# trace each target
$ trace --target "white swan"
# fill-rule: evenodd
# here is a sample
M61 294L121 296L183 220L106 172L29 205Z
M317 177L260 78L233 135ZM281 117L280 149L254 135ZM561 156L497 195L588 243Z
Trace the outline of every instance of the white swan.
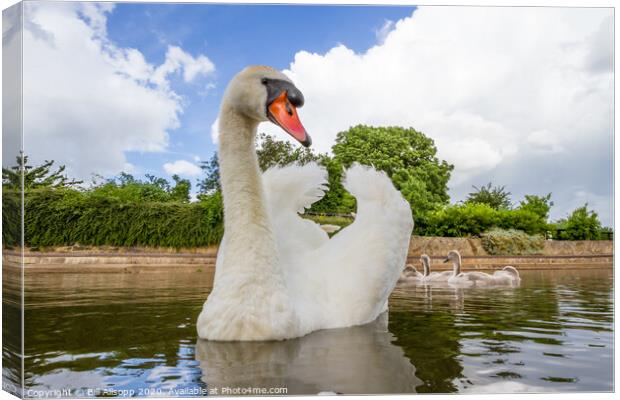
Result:
M422 277L428 277L430 274L430 257L426 254L422 254L420 258L421 264L422 262L423 270Z
M511 266L506 266L500 271L495 271L492 275L482 272L475 271L471 272L461 272L461 258L460 253L456 250L451 250L444 261L445 262L451 261L453 264L452 276L448 280L448 284L473 286L476 285L516 285L520 283L520 277L517 269Z
M406 257L413 224L410 207L385 174L356 164L346 171L344 187L358 199L356 220L331 238L314 222L300 218L297 213L322 197L326 182L327 171L315 164L271 169L261 176L255 150L255 136L259 122L271 120L307 147L311 141L297 115L296 107L303 106L303 95L285 75L269 67L248 67L233 78L225 92L219 115L219 159L224 208L224 236L218 252L213 289L209 295L197 320L198 337L211 340L277 340L298 337L319 329L353 326L370 322L387 309L387 300L397 281Z
M422 279L422 283L427 283L425 284L436 282L447 282L452 275L452 271L431 272L431 264L430 257L425 254L421 254L421 261L424 267L424 275Z
M439 273L430 271L430 257L426 254L421 254L420 260L423 267L423 272L418 272L414 266L410 264L404 269L398 282L402 284L425 284L435 282L446 282L452 274L452 271L446 271Z
M417 269L411 264L407 264L406 268L402 271L397 283L405 284L412 283L416 283L420 281L424 278L424 274L417 271Z

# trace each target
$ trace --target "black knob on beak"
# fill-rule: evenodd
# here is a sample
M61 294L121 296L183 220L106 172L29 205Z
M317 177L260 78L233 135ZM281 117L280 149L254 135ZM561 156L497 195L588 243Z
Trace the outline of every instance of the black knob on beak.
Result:
M291 104L295 106L296 107L302 107L304 103L304 97L302 93L295 86L291 85L291 87L287 89L287 96Z
M260 81L266 86L267 92L267 106L269 106L275 99L279 97L282 92L286 92L289 102L296 107L302 107L304 103L304 97L300 90L295 87L292 83L285 80L268 78L264 78Z

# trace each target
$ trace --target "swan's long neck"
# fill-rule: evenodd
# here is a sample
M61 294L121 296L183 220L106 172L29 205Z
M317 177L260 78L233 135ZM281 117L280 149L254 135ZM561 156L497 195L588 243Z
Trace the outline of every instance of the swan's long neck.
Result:
M429 263L427 259L423 259L423 274L424 276L428 276L430 273L430 267Z
M461 271L461 260L460 255L453 260L453 276L457 276Z
M274 236L268 216L262 182L255 149L256 122L236 112L233 107L224 103L220 112L220 139L219 153L220 175L224 205L224 227L227 239L226 244L226 252L227 268L242 269L246 272L261 269L262 273L271 272L265 269L276 265L277 254Z

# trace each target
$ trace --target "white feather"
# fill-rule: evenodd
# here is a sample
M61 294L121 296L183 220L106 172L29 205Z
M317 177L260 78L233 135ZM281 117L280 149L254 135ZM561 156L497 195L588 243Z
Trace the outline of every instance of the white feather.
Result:
M275 210L284 210L302 213L314 203L323 197L327 188L327 171L313 162L303 166L295 165L291 165L283 167L273 167L264 172L262 176L263 181L263 185L269 206Z
M402 197L385 174L356 164L346 172L344 187L357 198L357 214L354 222L313 250L303 253L299 251L289 252L282 248L282 261L288 286L294 294L294 302L302 317L303 331L309 331L363 324L373 320L387 308L387 299L398 279L406 259L413 222L409 205ZM279 237L288 235L291 226L275 225ZM315 225L302 232L310 237L319 226Z
M281 258L289 259L293 256L302 252L317 248L329 239L327 233L313 221L301 218L297 213L302 213L314 203L322 198L327 188L327 171L315 163L310 163L303 166L294 165L283 167L273 167L263 173L262 178L268 208L276 237L276 242Z

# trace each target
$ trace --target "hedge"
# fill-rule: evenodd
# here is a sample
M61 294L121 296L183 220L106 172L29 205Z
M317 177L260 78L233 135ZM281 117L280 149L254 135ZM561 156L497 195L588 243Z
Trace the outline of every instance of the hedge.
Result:
M5 247L9 247L18 246L20 243L21 230L20 223L20 197L19 192L11 191L3 191L2 204L2 233L3 243Z
M219 243L223 233L223 207L220 195L211 196L197 203L167 202L124 202L120 200L72 190L34 190L26 192L24 208L25 244L30 247L80 244L85 245L138 246L156 246L180 248L205 246ZM10 200L3 202L3 221L4 225L3 236L6 245L12 245L16 242L10 238L18 220L4 217L9 214L5 208L14 203ZM5 191L4 198L15 198L19 194Z
M95 193L64 189L36 189L25 192L25 245L31 247L75 245L145 246L178 248L187 247L198 247L218 244L223 234L223 208L221 196L218 192L195 203L142 201L124 200ZM428 212L424 217L416 219L416 231L423 235L449 237L481 236L493 228L520 230L529 235L544 235L550 226L536 213L523 209L505 210L496 210L484 204L468 204L448 206L436 211ZM6 247L19 245L20 229L20 204L18 191L3 190L3 240ZM345 225L351 221L340 221L339 225ZM323 223L329 222L318 218L316 222Z
M452 205L437 211L433 211L427 214L424 221L424 235L450 237L479 236L483 233L493 228L514 229L520 230L532 235L545 233L548 227L547 223L538 215L530 211L518 209L510 210L496 210L485 204L467 203L462 205Z

